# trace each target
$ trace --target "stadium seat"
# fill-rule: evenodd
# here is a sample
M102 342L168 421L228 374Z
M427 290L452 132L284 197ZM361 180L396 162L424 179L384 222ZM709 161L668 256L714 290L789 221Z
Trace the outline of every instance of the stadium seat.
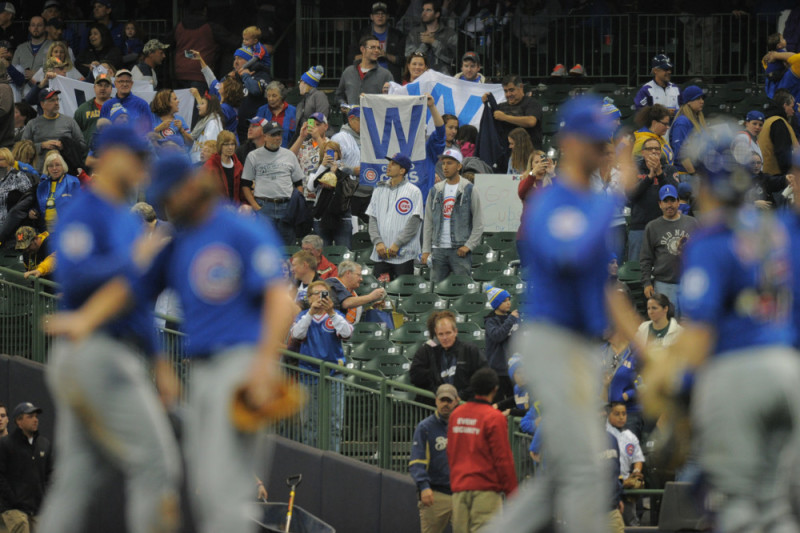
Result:
M387 332L385 327L382 323L374 322L360 322L355 324L353 333L349 341L354 344L358 344L364 341L374 339L387 339Z
M462 341L466 341L476 343L480 343L485 340L485 333L478 323L471 321L461 322L457 323L458 334Z
M334 245L323 248L323 255L332 263L337 265L344 260L353 260L355 256L354 252L350 251L347 247Z
M562 103L570 97L574 89L572 85L549 85L540 93L539 100L543 104L553 104L557 105Z
M472 276L475 281L481 282L485 282L501 275L510 274L514 271L506 263L496 262L490 262L492 263L487 263L473 269Z
M622 89L619 85L612 83L599 83L594 85L590 88L588 92L592 94L596 94L604 97L607 96L611 97L612 99L619 95Z
M558 132L559 128L559 120L557 114L554 112L544 112L542 120L542 133L549 136L554 135Z
M509 292L510 295L521 294L525 291L526 286L524 281L519 276L511 275L503 275L490 280L489 283L494 287L501 288Z
M506 249L500 251L499 261L507 264L513 261L519 260L519 255L516 247Z
M400 354L402 351L389 340L385 339L373 339L366 340L354 346L350 356L353 361L362 363L387 354Z
M516 232L497 232L489 235L485 235L483 239L483 243L489 245L493 250L498 251L516 247Z
M372 247L365 248L359 249L353 252L354 256L354 260L363 266L370 267L374 265L374 263L370 257L373 250Z
M641 281L641 268L639 262L633 261L628 261L619 266L618 273L618 279L623 282L636 281Z
M427 326L425 323L417 322L408 322L397 328L389 332L389 339L393 342L401 344L407 344L425 342L428 338Z
M427 292L425 293L415 293L402 298L398 305L398 311L402 312L409 315L419 315L445 309L447 308L447 301L443 299L437 294Z
M496 261L497 257L497 253L487 244L480 244L471 252L472 264L473 268L491 262Z
M403 354L388 354L380 356L369 361L363 365L362 369L372 369L380 371L385 377L390 378L397 377L409 372L410 362Z
M413 361L413 359L418 350L423 346L424 342L416 342L418 343L413 343L398 345L402 348L402 353L409 361Z
M420 293L430 292L430 282L420 276L406 274L397 277L386 285L387 294L394 296L398 296L405 297L413 294Z
M481 293L471 293L469 294L465 294L455 299L450 302L450 309L453 311L465 316L484 315L491 309L488 305L486 296Z
M362 275L362 283L356 290L357 295L362 296L367 294L377 288L381 285L379 281L372 274Z
M295 253L301 250L300 246L291 245L288 245L284 246L284 252L286 256L287 257L291 258Z
M353 250L359 250L367 248L372 249L372 244L371 240L367 231L359 231L352 236L351 245Z
M439 295L448 299L454 299L465 294L472 293L477 293L481 291L480 283L474 281L471 277L463 275L457 275L451 274L442 281L434 284L434 292Z

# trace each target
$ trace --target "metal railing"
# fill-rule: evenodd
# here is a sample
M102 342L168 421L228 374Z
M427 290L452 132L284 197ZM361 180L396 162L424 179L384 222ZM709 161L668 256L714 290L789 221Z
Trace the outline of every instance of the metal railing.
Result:
M660 14L542 16L522 13L501 17L487 16L464 21L442 20L459 34L454 71L460 70L460 57L467 51L477 51L482 59L482 74L495 80L507 74L518 74L527 79L550 77L555 64L563 64L567 70L579 63L585 72L580 78L638 85L651 78L650 61L658 53L668 53L674 64L673 77L683 79L698 76L723 80L744 80L755 82L763 79L759 60L766 51L766 36L776 31L777 14L737 15L726 13L705 16ZM303 14L298 25L300 49L296 68L304 70L310 65L324 65L327 80L336 80L352 62L360 31L371 22L365 18L319 18Z
M323 362L318 359L286 351L281 364L291 379L304 383L312 400L304 411L282 422L276 429L277 433L287 438L326 450L332 450L366 463L399 472L407 472L414 429L421 420L433 412L432 406L419 402L420 398L434 398L432 393L377 374ZM54 282L32 278L25 279L20 271L14 268L0 267L0 353L21 356L45 364L51 340L39 327L44 317L57 309L58 287ZM174 329L155 327L162 349L184 385L189 383L192 362L184 357L184 335ZM521 480L533 474L533 466L528 453L530 436L519 431L519 419L510 419L509 434L518 475ZM187 387L183 386L184 400Z

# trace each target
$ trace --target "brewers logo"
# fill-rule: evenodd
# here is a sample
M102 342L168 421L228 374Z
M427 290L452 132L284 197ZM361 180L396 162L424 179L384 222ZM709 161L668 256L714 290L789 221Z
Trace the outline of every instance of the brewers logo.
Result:
M202 248L192 259L189 270L190 276L190 283L193 291L201 300L211 304L221 304L227 302L239 292L242 279L242 263L237 253L230 247L223 244L215 243Z
M365 171L364 176L365 181L372 184L372 183L376 183L378 178L377 172L373 169L370 168Z
M401 197L396 203L395 207L397 212L402 215L406 215L413 210L413 203L410 199L406 197Z

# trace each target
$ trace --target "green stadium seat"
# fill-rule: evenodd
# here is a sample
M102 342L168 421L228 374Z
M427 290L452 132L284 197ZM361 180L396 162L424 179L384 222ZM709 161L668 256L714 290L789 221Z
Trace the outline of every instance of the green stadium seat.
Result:
M472 266L474 267L495 261L497 258L497 254L488 244L480 244L471 252Z
M360 322L355 324L353 333L349 341L355 345L367 340L378 339L387 339L387 332L385 327L383 324L375 322Z
M371 267L374 263L370 257L373 250L372 247L365 248L359 249L353 252L354 256L354 260L363 266L367 267Z
M477 293L481 291L480 283L474 281L471 277L463 275L457 275L451 274L442 281L434 284L434 292L439 295L449 299L453 299L468 293Z
M447 301L436 294L427 292L425 293L415 293L402 298L398 305L398 311L411 315L419 315L445 309L447 308Z
M385 377L390 378L398 377L409 372L410 362L403 354L386 354L373 359L365 363L362 368L363 370L372 369L380 371Z
M394 345L390 340L384 339L370 339L362 342L354 346L350 356L353 361L362 363L387 354L401 354L400 348Z
M409 361L413 361L413 359L418 350L423 346L424 342L418 342L416 343L412 343L400 345L402 349L402 353Z
M511 275L504 275L495 278L489 281L489 284L495 287L501 288L509 292L510 295L521 294L525 291L526 286L524 281L519 276Z
M332 263L337 265L344 260L353 260L355 256L354 252L350 251L347 247L335 245L326 247L323 250L323 255Z
M499 261L507 264L513 261L519 261L519 255L516 247L506 249L500 251Z
M608 96L612 98L616 98L622 90L620 86L616 84L612 83L599 83L594 85L590 88L588 92L592 94L596 94L604 97Z
M498 251L516 247L516 232L496 232L484 237L483 239L483 243L489 245L493 250Z
M555 112L544 112L542 120L542 133L549 136L554 135L558 132L559 128L559 118Z
M627 283L632 281L637 282L641 281L641 268L639 262L635 261L628 261L619 266L618 272L618 279L623 282Z
M485 340L485 333L482 327L472 320L467 322L461 322L457 323L458 334L461 340L476 343L478 343Z
M301 250L300 246L291 245L288 245L284 246L284 252L285 256L290 258L291 257L297 252Z
M427 325L425 323L417 322L408 322L397 328L389 332L389 338L392 342L402 344L408 344L424 342L428 339Z
M367 248L372 249L372 243L368 231L359 231L352 236L351 245L353 250L361 250Z
M430 292L430 282L420 276L406 274L397 277L386 285L387 294L394 296L399 296L403 297L418 293Z
M510 274L514 272L506 263L498 262L493 262L491 263L487 263L474 268L472 272L472 277L475 281L482 282L489 281L501 275Z
M362 275L362 283L356 290L357 295L362 296L368 294L381 285L375 276L370 274Z
M450 302L450 310L466 316L471 316L476 315L487 314L490 308L487 303L487 297L482 293L475 293L465 294L451 301Z

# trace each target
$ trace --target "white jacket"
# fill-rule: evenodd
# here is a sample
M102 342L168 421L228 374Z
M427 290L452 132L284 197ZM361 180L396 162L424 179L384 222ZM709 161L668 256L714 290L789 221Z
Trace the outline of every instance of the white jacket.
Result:
M663 339L656 339L652 341L654 345L669 346L675 343L680 333L684 329L678 323L675 318L671 318L669 322L668 330ZM653 321L649 320L642 323L639 327L636 335L636 339L640 344L648 344L649 328Z

